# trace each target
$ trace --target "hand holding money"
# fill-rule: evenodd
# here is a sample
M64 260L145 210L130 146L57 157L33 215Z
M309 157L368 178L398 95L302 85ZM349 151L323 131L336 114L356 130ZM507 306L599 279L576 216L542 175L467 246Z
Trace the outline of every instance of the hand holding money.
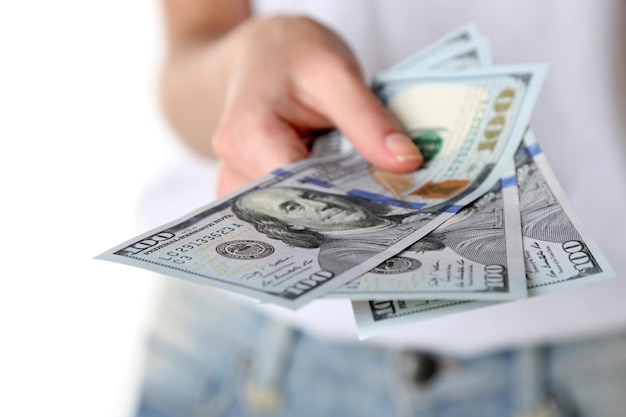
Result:
M545 71L543 65L491 66L489 46L473 25L467 25L376 78L374 90L382 102L371 109L389 107L395 118L423 153L426 162L420 170L403 173L372 164L358 152L365 143L373 143L372 150L385 145L382 126L359 113L344 112L347 133L342 131L343 119L331 120L341 128L317 140L311 158L277 169L216 202L126 242L100 255L99 258L136 266L229 290L294 309L323 296L353 298L355 309L362 335L370 335L403 322L477 307L497 301L514 300L613 276L609 265L567 207L555 179L541 180L543 173L532 164L541 152L527 128ZM333 109L335 104L323 105L319 109ZM526 219L532 205L533 221ZM344 80L349 90L355 81ZM343 102L351 110L350 99Z
M276 169L307 157L308 149L302 138L310 132L338 128L345 134L366 160L383 169L396 172L406 172L418 168L421 163L420 153L395 120L365 84L355 58L345 43L333 31L310 19L299 17L276 17L267 19L250 19L237 25L202 48L185 48L186 54L173 53L165 72L164 89L167 112L183 138L202 153L211 153L210 146L219 159L218 195L224 195Z

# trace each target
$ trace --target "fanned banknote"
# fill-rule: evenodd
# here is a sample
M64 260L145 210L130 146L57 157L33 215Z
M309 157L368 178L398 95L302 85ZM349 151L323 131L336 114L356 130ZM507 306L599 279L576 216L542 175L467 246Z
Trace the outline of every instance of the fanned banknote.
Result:
M492 305L492 303L475 301L425 300L411 300L407 299L397 300L384 299L373 300L368 304L359 302L353 304L357 317L361 317L359 324L359 332L362 338L373 331L377 333L386 329L405 323L432 318ZM475 28L470 25L473 36L461 36L461 38L471 39L462 46L468 50L463 52L458 45L446 47L448 38L456 39L467 29L463 28L440 41L437 45L431 46L430 50L437 52L429 55L428 59L417 59L407 60L403 70L418 72L422 70L462 70L470 67L491 65L491 54L482 50L487 45L473 40L481 37L474 32ZM546 292L560 289L567 286L566 284L541 286L540 274L535 273L536 282L533 284L529 281L530 294L537 295ZM597 279L609 278L612 274L609 267L602 273L593 276ZM540 261L546 258L540 248L535 252L537 257ZM383 77L390 78L394 76L394 71L385 72ZM540 262L534 262L535 270ZM517 158L524 155L518 151ZM526 141L533 139L530 135ZM561 192L559 186L556 193ZM526 251L526 255L533 252ZM471 300L478 300L475 296ZM524 170L519 172L524 175ZM596 253L600 252L596 247ZM545 269L547 264L543 263ZM587 280L592 281L592 277Z
M417 140L430 146L424 169L394 178L391 183L387 174L376 170L355 153L319 160L306 160L280 170L230 195L177 220L132 239L102 254L97 258L127 264L218 287L291 308L297 308L336 289L380 264L422 238L465 206L487 192L498 182L521 140L546 71L541 64L509 67L496 67L437 75L400 76L376 88L393 113Z
M444 64L446 61L445 56L458 55L467 57L471 61L480 61L469 66L481 66L492 62L491 52L487 38L482 35L474 23L469 23L450 33L441 38L417 53L393 66L379 75L379 77L393 77L398 74L406 73L410 73L419 68L442 69L453 69L453 66ZM458 67L465 59L456 59L454 63L454 67ZM463 50L465 53L458 53Z
M515 157L519 192L525 267L529 296L536 296L614 277L615 273L602 253L585 229L565 197L564 193L552 171L533 134L529 131ZM389 299L373 301L354 301L353 305L360 338L366 338L398 326L418 321L489 306L495 303L474 301L418 300Z
M448 50L441 51L439 54L431 56L429 59L419 63L420 65L409 71L413 72L423 67L431 71L460 71L473 68L485 67L493 63L488 45L484 42L456 46ZM378 77L381 81L388 77L392 78L397 72L390 72ZM409 73L408 69L403 72Z
M365 300L388 299L394 295L409 299L462 299L470 297L475 300L501 300L525 298L527 294L523 262L521 258L521 236L519 221L519 203L514 173L504 177L496 187L478 200L468 206L437 229L397 256L389 259L376 268L333 292L328 296ZM479 35L474 25L467 25L427 48L428 53L419 54L379 76L377 82L393 79L397 74L424 71L457 71L490 65L492 60L486 39ZM349 144L329 144L327 140L316 143L317 154L348 148ZM430 144L421 142L416 138L418 144L427 155ZM515 171L512 162L510 170Z
M347 298L364 300L387 299L397 296L407 299L451 299L464 300L470 297L477 300L507 300L527 298L527 292L524 265L522 257L522 239L520 225L519 200L513 160L507 172L491 191L479 198L427 235L396 256L392 257L368 272L329 294L330 298ZM312 158L350 152L352 147L344 138L327 136L318 140L312 150Z
M512 161L509 171L490 191L465 207L461 211L398 255L391 258L367 273L332 292L329 296L357 300L371 300L395 298L414 299L503 300L523 299L527 297L526 281L522 256L522 240L520 222L519 199Z

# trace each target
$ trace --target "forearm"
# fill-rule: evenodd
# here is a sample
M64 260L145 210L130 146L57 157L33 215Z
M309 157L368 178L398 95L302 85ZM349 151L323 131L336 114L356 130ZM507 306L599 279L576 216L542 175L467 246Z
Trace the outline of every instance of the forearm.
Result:
M229 38L239 25L249 17L249 8L246 0L162 0L166 28L167 42L167 54L161 70L159 84L160 100L166 118L180 138L192 148L205 156L213 156L211 138L222 112L228 78L232 71L235 50Z
M223 108L228 80L232 63L232 55L226 48L222 47L223 39L218 39L205 43L192 46L169 56L162 69L160 80L160 93L162 106L165 116L179 137L193 149L205 156L214 156L211 144L211 138L216 127Z

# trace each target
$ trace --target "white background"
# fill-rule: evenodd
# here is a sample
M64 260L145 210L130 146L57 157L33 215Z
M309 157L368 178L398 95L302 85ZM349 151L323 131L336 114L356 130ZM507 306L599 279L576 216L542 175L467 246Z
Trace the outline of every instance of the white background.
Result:
M0 8L0 174L2 189L0 208L0 416L128 416L134 406L141 350L158 283L150 272L92 259L96 255L141 232L142 219L137 216L138 204L148 184L179 148L159 113L156 95L156 75L162 56L162 27L158 0L111 0L99 2L71 0L1 1ZM606 163L614 147L584 152L595 143L595 125L573 115L570 129L581 128L577 135L565 135L565 139L578 138L579 144L567 157L582 169L570 169L567 159L561 162L560 177L581 217L616 264L623 265L623 246L611 246L611 242L623 242L623 224L613 224L611 218L620 218L624 205L607 204L599 216L596 201L623 201L623 183L614 178L615 189L596 185L594 176L584 175L584 168L592 166L596 176L619 165ZM555 66L545 90L560 80L582 80L587 67ZM625 286L616 280L595 290L596 300L603 300L601 292L614 293L614 301ZM564 142L545 141L546 153L557 156ZM623 312L623 305L616 302L606 305L604 316ZM578 108L587 113L587 95ZM587 180L579 190L575 186L578 179ZM581 307L579 317L592 309ZM592 325L596 316L590 314L587 322ZM578 99L582 85L573 90Z
M0 1L0 167L2 185L0 257L2 264L0 295L0 416L126 416L132 410L145 327L156 287L152 273L92 259L96 255L141 232L136 214L138 201L147 181L153 176L175 143L159 112L155 84L162 53L162 29L159 2L152 0L112 0L100 2L69 0L44 1Z

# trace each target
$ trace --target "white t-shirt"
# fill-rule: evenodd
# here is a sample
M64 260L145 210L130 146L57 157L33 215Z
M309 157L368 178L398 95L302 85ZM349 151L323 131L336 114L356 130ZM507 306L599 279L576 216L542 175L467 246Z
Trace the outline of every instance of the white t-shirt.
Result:
M496 2L491 0L385 0L258 0L252 2L254 14L298 13L314 17L339 33L354 50L368 77L396 63L464 24L473 21L490 40L494 57L498 64L549 63L550 69L532 118L531 126L573 206L617 273L618 278L550 295L403 326L367 340L371 343L417 347L460 353L472 353L506 346L563 339L626 326L626 220L623 213L626 208L626 141L622 121L626 119L623 103L626 99L617 95L625 80L617 80L626 69L616 58L626 38L619 30L626 20L626 7L618 0L561 0ZM148 213L151 227L163 223L211 201L215 167L209 163L182 151L182 160L146 193L146 207L160 207ZM318 300L295 312L269 305L258 306L264 311L328 338L357 341L356 328L350 303L346 300Z

